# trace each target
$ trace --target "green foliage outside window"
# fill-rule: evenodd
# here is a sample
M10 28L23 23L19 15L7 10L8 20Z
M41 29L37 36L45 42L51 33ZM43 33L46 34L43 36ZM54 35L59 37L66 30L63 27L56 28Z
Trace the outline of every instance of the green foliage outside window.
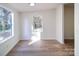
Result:
M7 10L1 7L0 8L0 32L8 30L12 29L11 28L11 24L12 24L11 20L13 20L11 18L10 11Z

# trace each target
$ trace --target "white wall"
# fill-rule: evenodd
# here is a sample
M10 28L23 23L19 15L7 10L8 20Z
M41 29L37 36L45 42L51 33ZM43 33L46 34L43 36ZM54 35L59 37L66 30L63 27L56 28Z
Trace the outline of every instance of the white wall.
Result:
M63 5L59 5L56 10L56 40L61 43L64 43L64 9Z
M31 38L31 31L32 33L31 28L33 18L33 16L41 16L42 17L43 27L43 31L41 36L43 37L41 38L46 40L47 39L51 40L49 39L56 39L56 9L52 9L52 10L39 11L33 12L29 12L21 13L21 17L20 15L21 19L22 25L22 34L23 40L26 39L27 40Z
M67 39L74 39L74 8L72 4L70 5L65 5L64 8L64 38Z
M19 31L20 33L19 28L19 14L16 12L18 11L16 11L11 7L7 4L0 4L1 5L5 7L7 7L13 10L14 14L14 37L8 40L3 43L0 44L0 55L6 55L15 45L19 40Z
M75 14L75 31L74 29L75 37L75 55L78 56L79 56L79 4L75 4L75 12L74 10Z

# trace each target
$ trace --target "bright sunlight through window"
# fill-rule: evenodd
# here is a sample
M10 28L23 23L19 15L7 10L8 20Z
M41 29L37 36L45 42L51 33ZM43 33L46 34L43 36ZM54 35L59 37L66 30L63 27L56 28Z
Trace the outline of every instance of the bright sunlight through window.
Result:
M41 40L41 35L42 29L42 25L40 17L33 17L33 21L32 30L32 35L31 39L32 41L28 44L30 45L40 40Z

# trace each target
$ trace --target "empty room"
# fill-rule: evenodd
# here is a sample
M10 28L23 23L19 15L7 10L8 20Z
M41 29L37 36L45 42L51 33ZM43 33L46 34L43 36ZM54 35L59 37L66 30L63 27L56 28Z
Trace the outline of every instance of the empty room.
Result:
M0 56L74 56L74 4L72 3L0 3Z

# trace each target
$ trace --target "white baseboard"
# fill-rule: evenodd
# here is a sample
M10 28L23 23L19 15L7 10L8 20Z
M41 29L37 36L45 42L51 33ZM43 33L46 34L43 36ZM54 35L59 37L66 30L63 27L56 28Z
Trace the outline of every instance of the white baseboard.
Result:
M57 38L53 37L43 37L40 39L45 40L55 40ZM31 40L31 38L25 38L27 39L23 38L20 40Z
M57 40L55 39L40 39L43 40Z
M41 38L41 40L56 40L56 38ZM30 38L28 39L20 39L23 40L32 40Z
M40 38L43 40L55 40L57 38L52 37L49 37L45 38Z
M47 38L40 38L43 40L55 40L57 38L52 37L54 38L49 38L51 37ZM64 39L74 39L74 37L64 37ZM31 38L22 39L24 38L20 39L23 40L31 40Z

